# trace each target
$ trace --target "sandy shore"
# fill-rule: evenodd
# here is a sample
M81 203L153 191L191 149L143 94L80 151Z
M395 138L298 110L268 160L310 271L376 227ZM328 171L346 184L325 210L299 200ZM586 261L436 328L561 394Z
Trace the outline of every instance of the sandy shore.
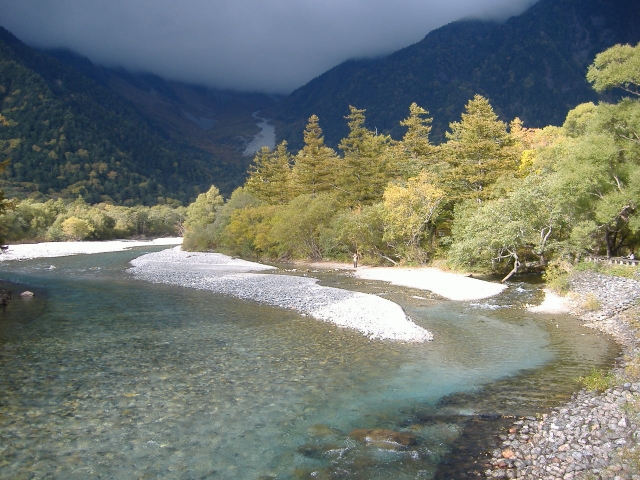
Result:
M396 285L431 291L443 297L452 300L460 301L481 299L497 295L505 289L506 285L479 280L462 275L443 271L436 268L411 268L366 267L353 270L357 278L386 281Z
M22 260L41 258L67 256L81 254L88 254L103 253L121 251L135 247L152 245L156 246L167 246L178 245L182 243L182 238L178 237L171 237L145 241L129 240L96 241L74 242L45 242L33 244L23 244L9 245L9 249L0 255L0 261Z
M570 298L561 296L548 289L544 289L545 295L543 302L539 305L535 306L530 306L526 309L533 313L567 314L569 314L572 310L572 306Z

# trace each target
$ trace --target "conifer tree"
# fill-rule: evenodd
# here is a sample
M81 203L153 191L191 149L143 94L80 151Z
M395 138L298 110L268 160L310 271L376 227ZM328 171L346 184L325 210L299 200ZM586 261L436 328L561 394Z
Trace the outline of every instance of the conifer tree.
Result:
M393 148L393 154L400 174L406 178L410 178L418 175L420 171L429 166L433 162L435 153L437 149L430 141L429 137L432 127L431 128L432 119L426 116L430 113L413 102L409 108L410 112L409 117L399 123L406 128L407 126L407 131L400 142Z
M256 155L249 171L249 177L245 184L247 191L259 199L271 204L283 204L288 202L291 197L291 155L287 149L287 141L282 141L273 152L267 147L263 147Z
M340 142L339 148L345 153L339 168L340 174L338 181L338 185L344 200L349 207L361 204L370 204L381 199L385 188L393 172L389 158L385 153L391 142L391 137L384 135L379 135L367 129L364 125L365 119L364 110L360 110L350 105L350 113L347 117L350 131L348 136Z
M304 132L304 146L295 157L292 172L292 187L294 195L305 194L311 194L334 190L336 185L336 167L339 159L335 151L324 144L324 139L317 115L312 115L309 120Z
M518 163L518 156L512 147L515 141L507 130L507 124L499 120L488 100L480 95L476 95L467 104L459 122L452 122L450 126L451 132L446 132L447 142L442 149L444 159L451 165L449 182L454 194L458 199L473 198L479 201L485 200L491 196L491 187L499 177L507 173L516 171Z

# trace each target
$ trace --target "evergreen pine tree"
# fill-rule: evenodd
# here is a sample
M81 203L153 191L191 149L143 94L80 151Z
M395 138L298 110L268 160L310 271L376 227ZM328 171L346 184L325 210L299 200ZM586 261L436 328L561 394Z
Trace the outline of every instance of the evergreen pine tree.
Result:
M309 120L304 132L304 146L295 157L292 172L292 188L295 195L317 193L334 190L336 185L336 166L340 160L335 151L324 144L324 138L316 115L312 115Z

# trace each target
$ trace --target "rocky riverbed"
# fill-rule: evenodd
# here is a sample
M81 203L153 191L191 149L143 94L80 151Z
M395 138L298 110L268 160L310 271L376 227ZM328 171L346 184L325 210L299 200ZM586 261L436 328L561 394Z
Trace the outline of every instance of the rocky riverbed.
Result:
M623 355L614 371L613 386L602 392L582 390L569 402L538 418L532 417L518 419L509 430L501 433L502 447L493 451L485 476L489 478L550 479L640 479L640 453L638 445L640 438L640 418L635 412L640 411L640 343L638 339L638 328L640 324L640 280L615 277L587 271L574 273L570 279L572 313L585 321L587 326L612 335L622 347Z

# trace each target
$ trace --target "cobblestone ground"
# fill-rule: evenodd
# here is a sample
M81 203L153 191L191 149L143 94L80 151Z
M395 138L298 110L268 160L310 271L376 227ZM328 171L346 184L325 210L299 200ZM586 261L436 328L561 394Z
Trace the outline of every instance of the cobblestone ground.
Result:
M639 459L640 418L635 412L640 411L640 359L640 344L637 331L640 324L640 281L633 279L614 277L588 271L575 273L570 279L573 313L585 321L587 326L611 334L622 347L623 357L614 372L616 378L615 385L603 392L582 390L568 403L539 418L529 417L517 420L508 431L501 435L502 447L492 452L491 467L484 472L487 478L548 479L640 479L639 469L633 459ZM586 311L587 300L597 300L597 310Z

